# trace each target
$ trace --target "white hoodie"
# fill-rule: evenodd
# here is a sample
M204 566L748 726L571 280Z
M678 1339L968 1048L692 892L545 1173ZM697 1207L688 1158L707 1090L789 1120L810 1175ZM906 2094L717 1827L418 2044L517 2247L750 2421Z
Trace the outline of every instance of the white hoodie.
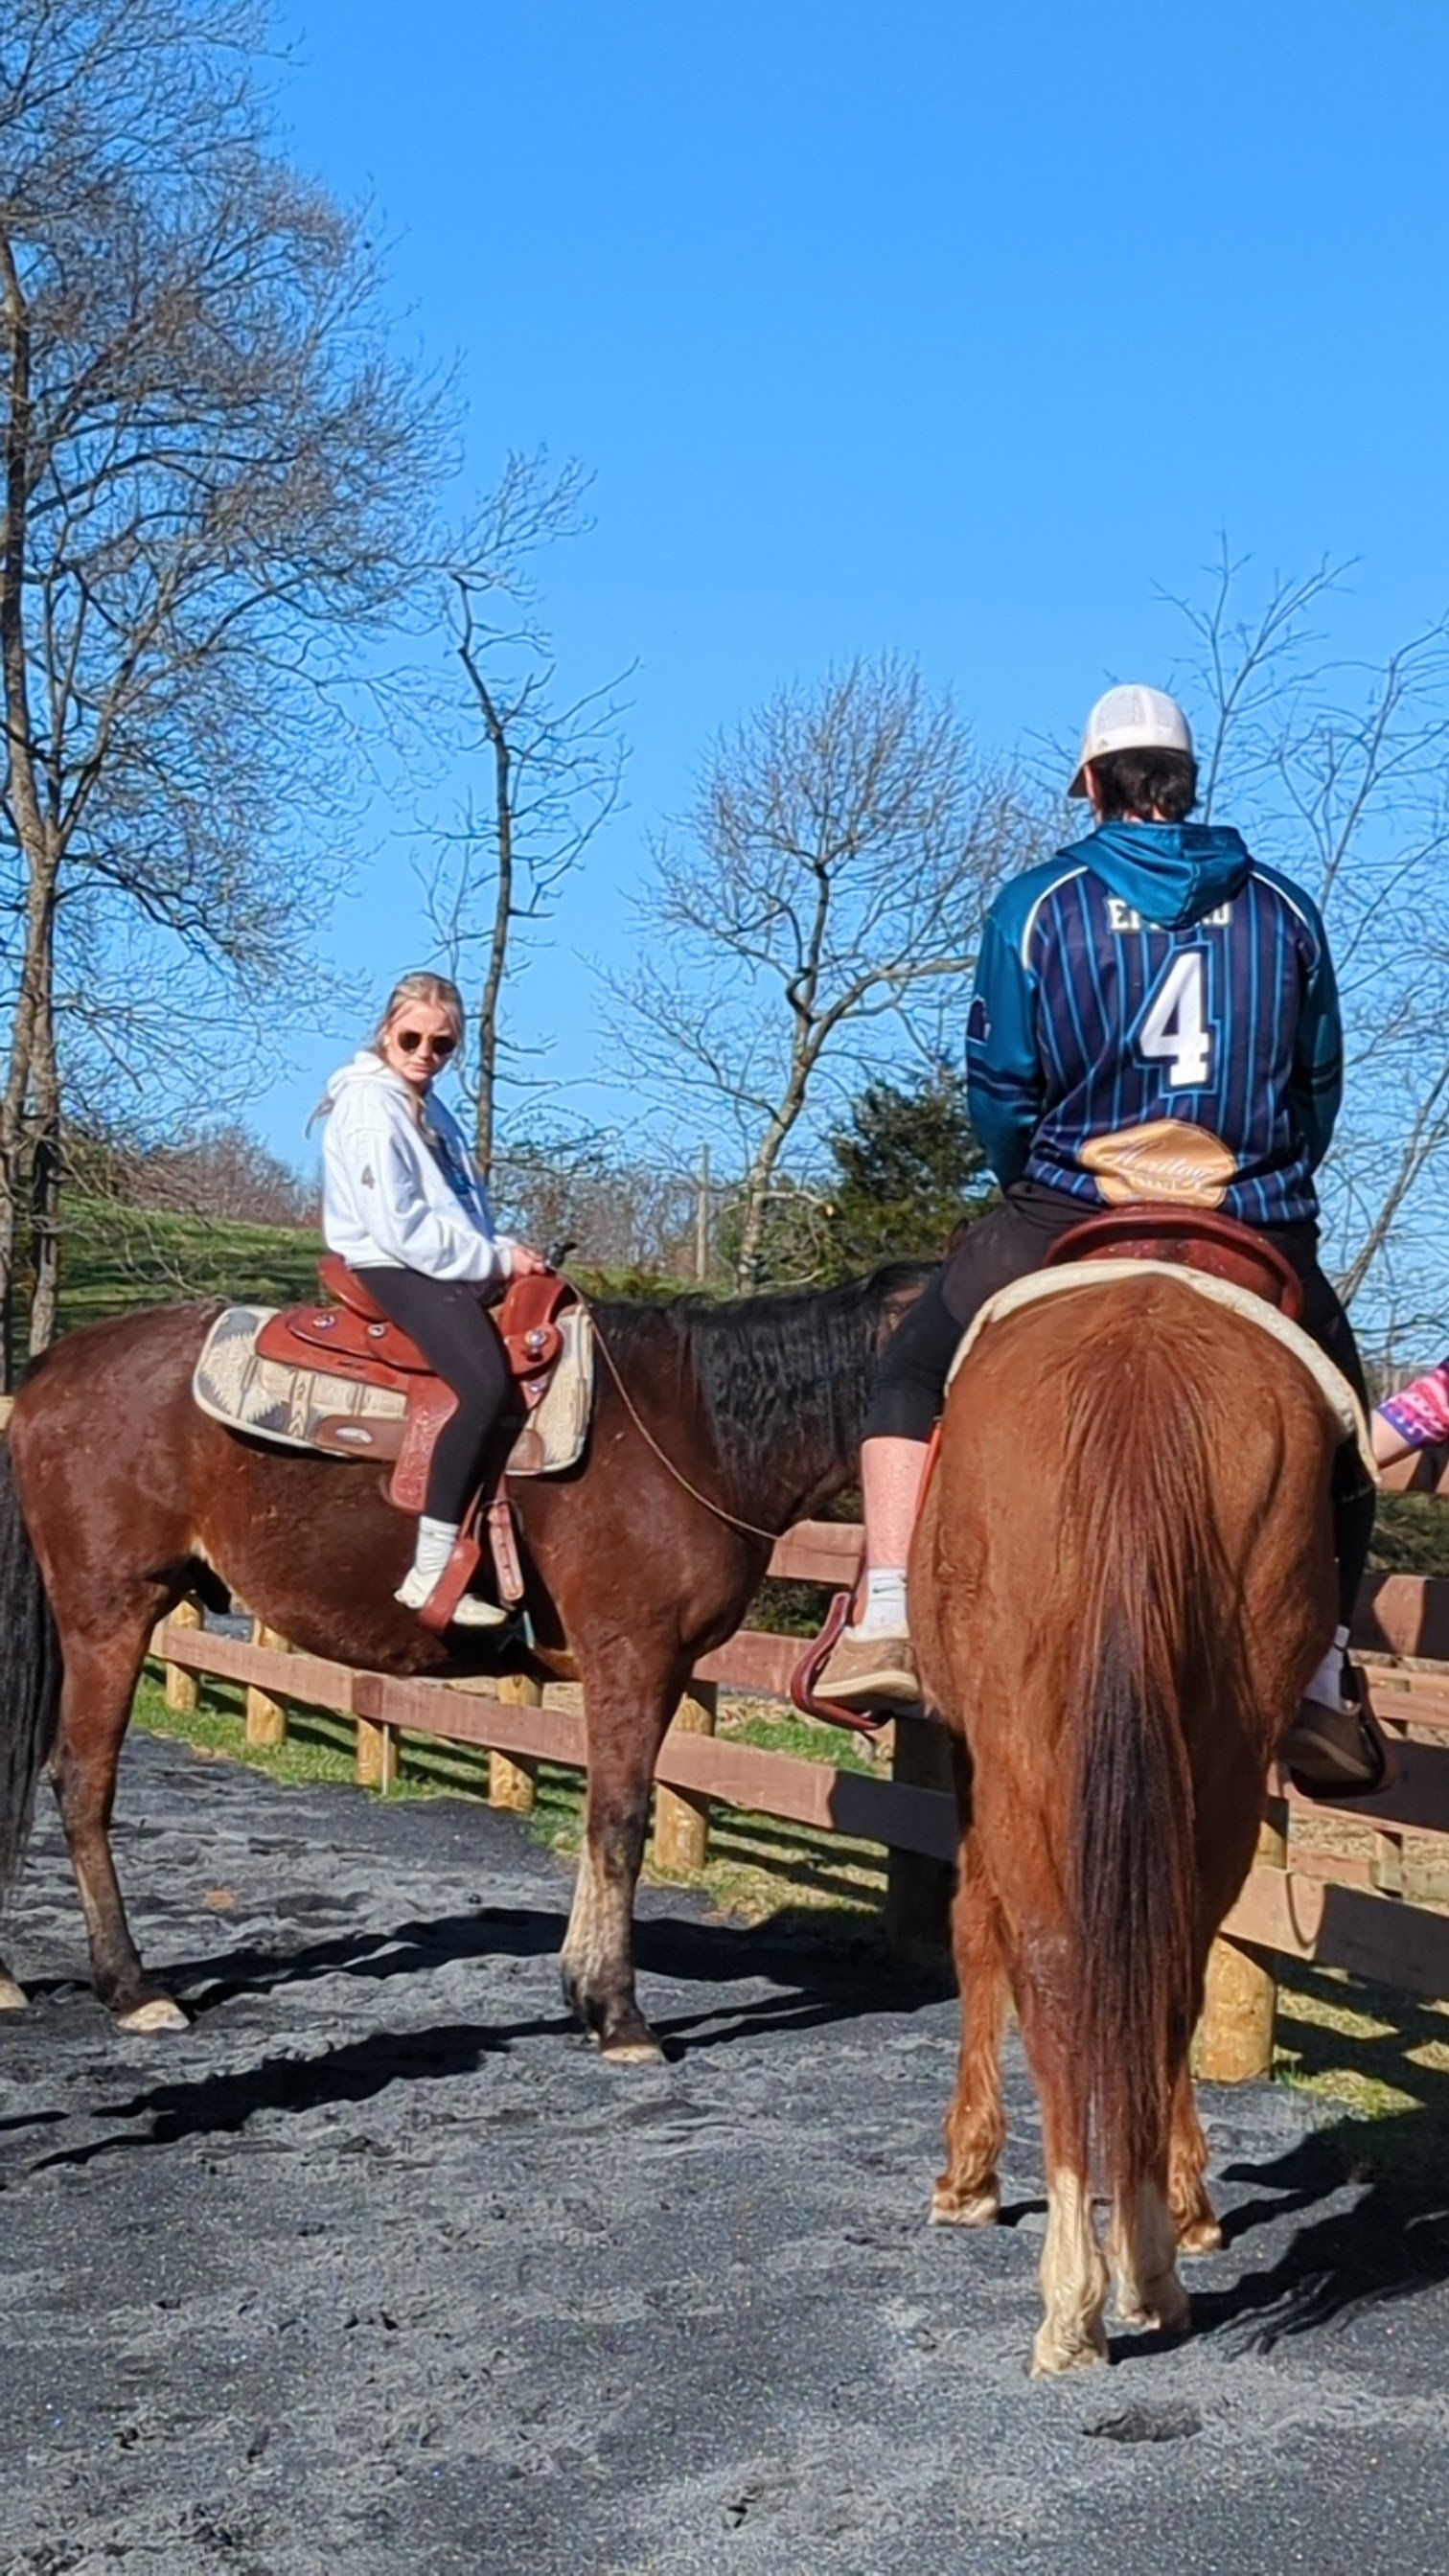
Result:
M440 1279L485 1282L510 1276L512 1239L497 1233L485 1186L456 1118L432 1095L417 1104L407 1085L372 1049L363 1049L331 1079L326 1096L330 1107L325 1130L323 1227L327 1247L353 1267L402 1267Z

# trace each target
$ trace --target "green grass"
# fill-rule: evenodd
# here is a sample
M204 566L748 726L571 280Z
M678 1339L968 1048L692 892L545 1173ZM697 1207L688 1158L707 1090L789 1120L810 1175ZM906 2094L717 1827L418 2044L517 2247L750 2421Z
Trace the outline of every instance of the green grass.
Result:
M70 1199L65 1206L60 1299L63 1330L131 1310L190 1297L223 1297L274 1304L303 1300L315 1291L317 1264L323 1247L320 1235L306 1230L195 1218L94 1200Z

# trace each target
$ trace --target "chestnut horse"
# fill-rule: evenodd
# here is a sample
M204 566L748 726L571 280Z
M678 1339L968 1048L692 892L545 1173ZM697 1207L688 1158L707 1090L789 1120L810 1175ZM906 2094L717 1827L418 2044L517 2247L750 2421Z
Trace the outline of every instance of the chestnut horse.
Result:
M233 1593L299 1649L389 1674L442 1676L509 1670L576 1678L583 1684L589 1763L585 1845L562 1961L566 1995L607 2057L645 2061L660 2051L635 1999L631 1920L657 1751L695 1661L733 1634L764 1571L773 1534L827 1503L854 1477L863 1412L880 1347L927 1273L902 1264L837 1289L721 1304L601 1307L598 1320L630 1400L603 1366L585 1462L568 1477L516 1483L535 1654L451 1653L391 1597L409 1559L413 1532L367 1465L281 1451L217 1425L193 1403L190 1380L216 1305L156 1309L74 1331L34 1366L18 1395L0 1469L0 1890L15 1874L39 1776L49 1762L89 1934L95 1990L125 2026L185 2028L182 2009L143 1968L127 1926L108 1835L119 1751L152 1628L189 1591L222 1608ZM0 1965L0 2007L20 2008L26 1998Z
M965 1825L952 1935L964 2010L960 2064L932 2217L969 2226L996 2220L1003 2123L998 2052L1009 1987L1040 2101L1049 2203L1034 2370L1053 2373L1102 2358L1108 2274L1092 2221L1092 2158L1111 2204L1109 2249L1125 2320L1176 2328L1188 2319L1175 2256L1221 2242L1202 2179L1207 2159L1187 2062L1211 1943L1251 1864L1271 1757L1336 1626L1330 1482L1341 1429L1305 1368L1255 1324L1173 1279L1074 1287L990 1324L959 1370L945 1412L939 1461L910 1562L913 1615L928 1693L956 1736Z

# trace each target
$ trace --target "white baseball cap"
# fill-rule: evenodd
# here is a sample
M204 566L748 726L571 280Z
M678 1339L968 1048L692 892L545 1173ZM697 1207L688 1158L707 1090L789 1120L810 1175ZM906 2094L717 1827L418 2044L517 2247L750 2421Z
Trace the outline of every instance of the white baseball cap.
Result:
M1088 761L1125 749L1171 749L1193 756L1194 747L1188 719L1176 701L1164 692L1143 684L1124 684L1109 689L1092 707L1081 737L1077 769L1067 793L1070 798L1084 798L1087 793L1083 772Z

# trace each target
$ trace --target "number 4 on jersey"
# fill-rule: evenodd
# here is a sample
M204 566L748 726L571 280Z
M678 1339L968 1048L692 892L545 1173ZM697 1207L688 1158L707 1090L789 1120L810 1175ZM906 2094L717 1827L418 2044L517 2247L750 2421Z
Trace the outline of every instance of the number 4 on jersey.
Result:
M1213 1038L1205 1017L1205 959L1201 951L1179 953L1167 969L1151 1001L1136 1040L1141 1053L1149 1059L1165 1061L1169 1067L1167 1079L1170 1088L1204 1088L1210 1081Z

